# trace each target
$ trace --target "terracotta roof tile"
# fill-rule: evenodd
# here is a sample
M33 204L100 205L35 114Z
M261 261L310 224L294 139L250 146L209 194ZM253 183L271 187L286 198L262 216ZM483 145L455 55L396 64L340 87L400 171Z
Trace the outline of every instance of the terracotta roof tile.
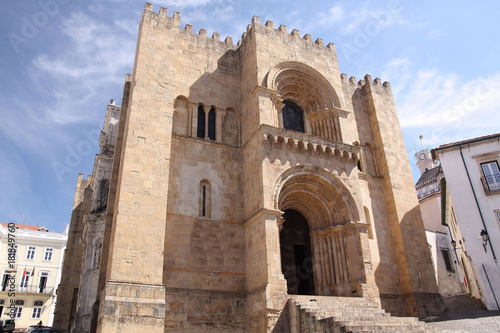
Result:
M433 182L437 181L438 179L439 174L442 173L442 168L439 164L439 166L433 168L429 170L427 170L422 174L420 178L415 185L417 189Z
M34 226L30 225L16 224L17 228L20 229L24 229L36 231L39 231L39 227L40 228L42 227ZM1 222L0 223L1 225L5 227L7 227L9 223Z
M497 134L493 134L485 136L469 139L451 143L441 145L437 148L440 149L450 147L463 144L471 143L473 142L485 140L497 137L500 137L500 133L495 133Z

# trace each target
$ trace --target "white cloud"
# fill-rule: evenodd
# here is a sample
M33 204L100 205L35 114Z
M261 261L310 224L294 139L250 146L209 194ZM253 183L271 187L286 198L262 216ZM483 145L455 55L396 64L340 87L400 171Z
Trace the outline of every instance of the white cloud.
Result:
M395 95L398 102L398 112L401 124L403 128L415 127L438 130L441 132L463 130L470 128L495 127L500 117L497 109L500 104L500 72L487 77L481 77L463 82L455 73L441 73L437 70L421 70L411 75L411 65L407 60L400 59L392 63L392 70L399 70L400 81L396 84ZM391 73L389 65L387 74Z
M318 21L321 26L328 27L332 26L342 21L345 17L344 13L344 9L339 5L335 5L329 9L327 13L320 13L319 15L319 19Z
M395 8L389 4L385 7L372 9L367 6L357 8L349 12L346 16L346 21L349 23L342 27L342 33L346 35L359 33L359 31L363 31L367 33L371 33L368 31L364 31L371 29L375 25L377 29L390 26L396 24L406 24L406 21L402 19L401 15L402 8Z
M111 83L122 82L124 75L132 69L135 45L136 33L132 32L131 23L127 21L98 22L82 12L77 12L64 19L60 28L61 32L69 38L70 42L63 52L54 55L42 54L35 58L34 64L38 71L31 72L31 78L38 87L52 97L51 102L42 107L48 119L60 124L67 124L79 121L88 121L89 113L96 112L95 110L85 110L81 109L89 100L96 97L96 91L102 90Z
M153 1L153 3L157 3L162 5L163 6L174 6L180 8L205 6L209 4L213 5L221 2L221 0L172 0L169 0L165 1Z

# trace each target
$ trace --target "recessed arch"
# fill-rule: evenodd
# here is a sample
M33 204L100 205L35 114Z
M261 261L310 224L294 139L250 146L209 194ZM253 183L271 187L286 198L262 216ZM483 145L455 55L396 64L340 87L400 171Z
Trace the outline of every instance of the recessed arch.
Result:
M293 209L301 213L309 222L311 231L320 230L334 226L343 225L360 220L360 214L357 206L350 192L339 177L315 166L301 165L286 170L276 181L273 201L276 209L282 210L289 209Z
M268 88L275 90L280 94L283 100L290 100L303 107L306 113L341 107L340 101L336 92L328 80L320 73L311 67L298 62L283 62L272 68L268 74L266 83Z

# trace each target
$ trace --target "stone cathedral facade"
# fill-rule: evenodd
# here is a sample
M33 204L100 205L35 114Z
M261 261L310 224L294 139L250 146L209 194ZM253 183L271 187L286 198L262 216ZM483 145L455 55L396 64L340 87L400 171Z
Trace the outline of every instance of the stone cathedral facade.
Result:
M299 332L291 294L350 300L359 298L396 316L421 316L444 309L436 284L421 215L390 85L368 75L360 81L339 72L335 46L283 26L276 28L272 22L263 23L255 16L236 46L229 36L222 42L218 33L208 38L204 29L195 34L190 24L181 29L179 12L169 17L164 7L157 12L147 3L140 25L133 75L127 75L121 107L109 105L93 175L86 180L79 178L63 275L54 325L69 332L161 332L181 330L196 332Z

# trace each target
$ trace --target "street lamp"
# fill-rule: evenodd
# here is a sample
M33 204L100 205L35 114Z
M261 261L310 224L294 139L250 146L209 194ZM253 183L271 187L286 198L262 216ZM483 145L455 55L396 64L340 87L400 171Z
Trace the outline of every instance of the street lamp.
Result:
M487 251L487 245L489 241L489 236L486 230L484 229L483 228L480 234L482 241L483 247L485 251L486 253Z

